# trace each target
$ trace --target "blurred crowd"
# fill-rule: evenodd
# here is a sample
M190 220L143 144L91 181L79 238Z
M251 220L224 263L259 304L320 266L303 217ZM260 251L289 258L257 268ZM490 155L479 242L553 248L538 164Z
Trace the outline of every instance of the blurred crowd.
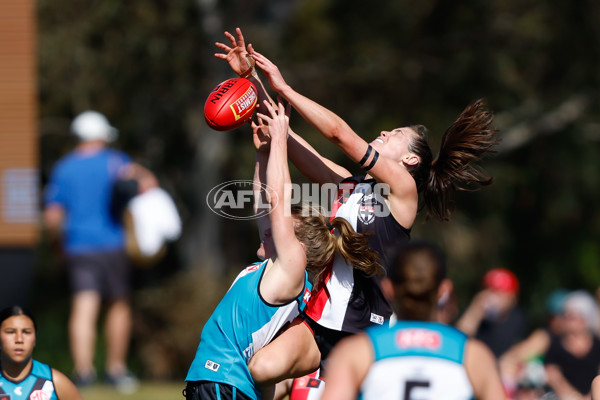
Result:
M487 272L482 280L482 287L462 313L458 314L456 305L443 304L442 317L448 319L448 313L443 309L453 309L455 318L451 321L457 328L487 344L497 358L502 379L508 399L521 400L550 399L590 399L592 382L598 373L600 365L600 336L598 294L581 289L573 290L557 288L547 294L545 302L545 320L541 327L532 326L528 315L519 305L520 282L512 271L498 267Z

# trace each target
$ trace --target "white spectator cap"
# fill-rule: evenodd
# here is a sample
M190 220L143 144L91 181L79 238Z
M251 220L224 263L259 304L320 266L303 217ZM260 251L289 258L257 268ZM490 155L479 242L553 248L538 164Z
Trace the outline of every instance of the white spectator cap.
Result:
M77 136L80 140L85 141L101 140L107 142L112 142L118 137L118 130L112 126L104 115L95 111L85 111L77 116L72 122L71 127L71 132Z
M593 296L586 291L582 290L576 290L568 295L564 304L564 312L571 312L579 315L584 318L588 326L592 331L596 331L598 328L598 322L599 318L598 313L598 306L596 301Z

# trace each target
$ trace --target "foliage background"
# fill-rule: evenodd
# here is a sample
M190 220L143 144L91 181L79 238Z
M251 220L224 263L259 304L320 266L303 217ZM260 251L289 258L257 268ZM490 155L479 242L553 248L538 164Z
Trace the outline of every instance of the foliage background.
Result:
M39 0L38 7L41 171L44 184L54 162L74 145L68 129L71 119L86 108L100 110L121 132L117 145L156 173L162 184L175 198L184 222L184 234L157 267L136 270L136 315L132 367L145 378L183 380L203 324L239 269L253 259L258 237L251 222L232 222L213 215L205 205L206 194L215 184L233 179L251 179L254 158L248 126L225 134L209 130L201 113L206 96L217 83L232 76L226 64L214 58L214 41L224 41L223 31L241 27L249 43L278 64L289 83L302 93L337 112L368 141L382 130L417 123L428 125L435 154L443 131L469 102L484 96L494 111L503 141L496 156L484 161L485 169L495 177L494 185L479 192L458 194L451 223L417 219L412 236L436 241L446 251L462 309L477 290L484 272L500 265L514 270L521 280L521 305L527 309L534 325L543 322L545 297L555 288L595 290L600 284L599 199L599 115L600 5L590 0L469 0L458 2L438 0L359 1L353 0L271 0L89 1ZM43 240L38 249L36 300L42 335L38 348L39 357L66 371L71 369L66 336L68 293L60 252ZM294 115L291 124L325 155L359 173L342 154ZM294 169L294 181L304 180Z

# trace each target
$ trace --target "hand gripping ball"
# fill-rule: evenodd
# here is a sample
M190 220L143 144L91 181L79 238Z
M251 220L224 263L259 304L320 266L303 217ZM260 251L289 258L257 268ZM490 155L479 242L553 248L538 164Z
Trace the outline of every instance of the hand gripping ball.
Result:
M252 117L257 104L257 91L255 86L250 80L243 78L233 78L222 82L213 89L209 95L205 103L204 110L205 119L208 125L213 129L219 131L227 131L238 127Z

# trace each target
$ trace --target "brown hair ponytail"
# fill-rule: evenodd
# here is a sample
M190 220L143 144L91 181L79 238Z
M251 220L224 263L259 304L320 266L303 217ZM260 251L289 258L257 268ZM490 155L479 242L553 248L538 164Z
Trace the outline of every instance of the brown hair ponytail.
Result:
M379 254L369 247L368 235L356 233L349 222L339 217L332 220L331 224L339 234L337 237L337 247L347 263L362 271L368 276L373 276L386 272L379 262Z
M348 263L370 275L373 275L384 269L378 264L378 254L369 248L367 236L355 232L347 221L341 218L336 218L329 224L327 219L319 209L304 203L292 205L291 210L293 216L299 222L294 225L295 234L298 240L304 244L307 261L307 270L312 280L314 289L318 289L323 282L324 276L328 266L338 251ZM335 227L340 236L334 235L331 231L331 227Z
M430 319L437 306L438 289L442 281L446 276L446 268L445 257L438 247L430 243L422 241L410 241L399 249L394 259L389 277L394 285L395 293L395 307L399 318L407 320L419 320L426 321Z
M494 153L492 147L499 143L497 136L497 130L492 126L493 113L488 109L484 99L479 99L464 109L457 119L446 131L443 135L439 153L436 158L432 161L431 151L426 142L426 129L419 125L410 127L417 133L408 149L421 157L418 165L409 170L417 183L418 190L423 193L424 204L429 214L441 220L449 220L452 209L453 194L457 190L475 190L492 183L492 178L486 175L475 163L486 153Z

